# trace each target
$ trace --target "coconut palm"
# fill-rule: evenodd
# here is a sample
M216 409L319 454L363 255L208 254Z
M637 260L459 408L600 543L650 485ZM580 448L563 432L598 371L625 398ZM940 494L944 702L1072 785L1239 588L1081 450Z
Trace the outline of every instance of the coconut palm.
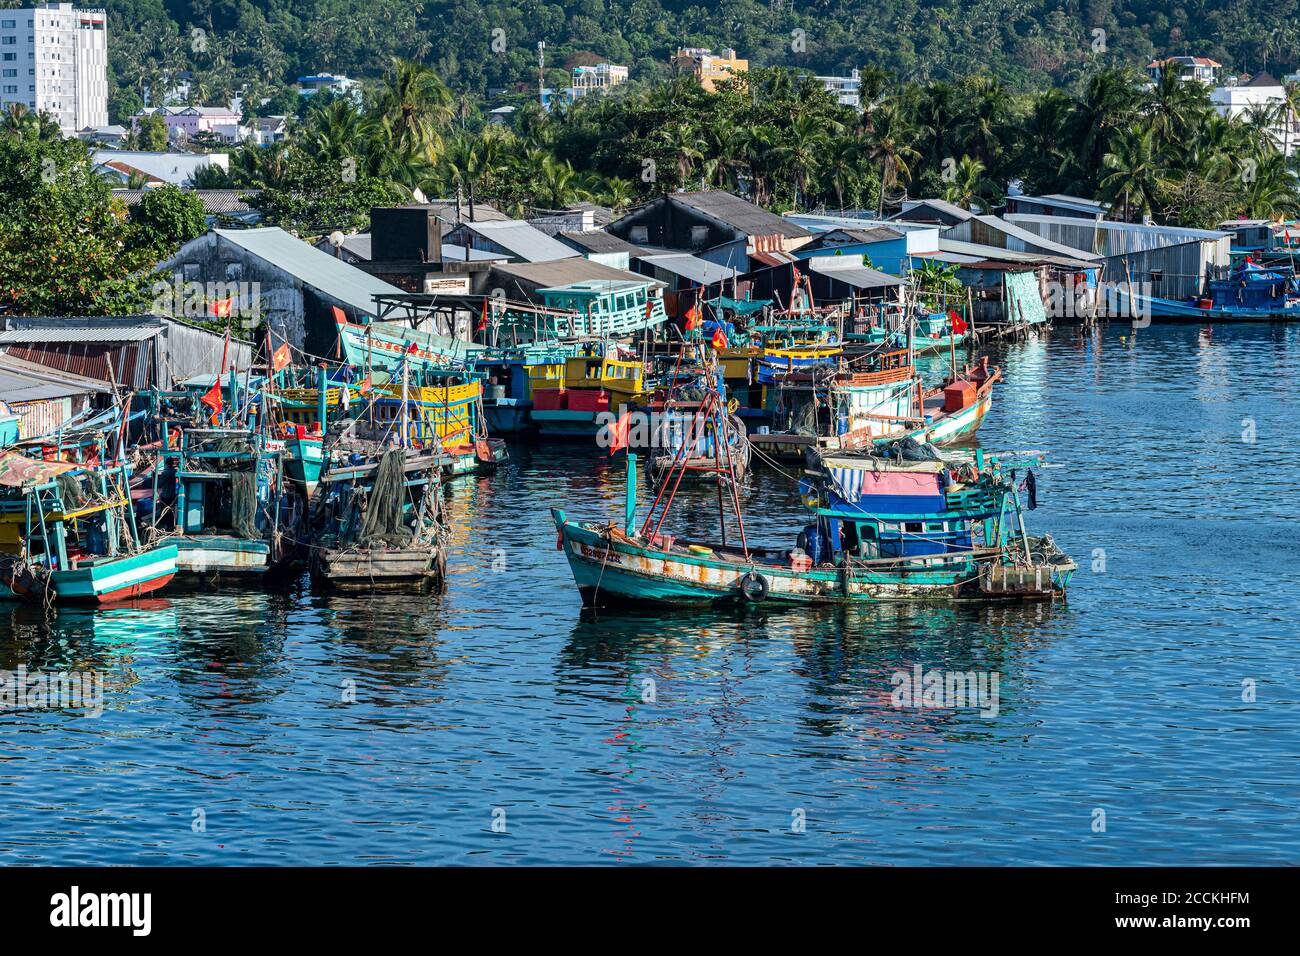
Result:
M977 200L986 208L989 199L997 193L995 185L986 177L986 168L981 161L968 155L964 155L954 168L954 176L944 192L944 199L969 211Z
M1134 215L1148 215L1154 211L1158 186L1158 167L1154 142L1154 129L1128 130L1114 138L1111 151L1103 156L1103 167L1106 172L1099 183L1102 197L1113 204L1122 200L1125 221L1132 221Z
M913 145L916 133L915 128L910 125L896 102L884 102L868 113L866 143L867 156L879 167L880 182L877 214L883 218L886 190L897 187L902 180L910 180L911 174L910 162L920 157Z
M454 100L451 93L434 71L427 66L394 57L390 70L385 75L378 101L378 111L389 123L394 135L394 139L403 149L417 146L435 149L440 143L439 130L453 118L455 109Z

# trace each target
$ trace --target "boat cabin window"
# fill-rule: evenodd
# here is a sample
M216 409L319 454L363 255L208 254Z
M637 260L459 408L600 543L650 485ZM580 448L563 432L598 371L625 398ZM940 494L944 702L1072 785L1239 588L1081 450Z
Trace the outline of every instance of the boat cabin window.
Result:
M924 529L924 522L906 522L904 526L904 531L908 533L921 533Z

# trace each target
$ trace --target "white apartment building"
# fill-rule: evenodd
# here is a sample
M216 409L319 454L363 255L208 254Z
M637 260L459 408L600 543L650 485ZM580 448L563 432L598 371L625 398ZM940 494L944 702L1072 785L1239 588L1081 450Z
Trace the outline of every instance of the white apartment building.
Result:
M861 77L859 69L854 68L848 77L832 76L815 76L816 80L821 83L824 89L835 97L838 103L860 110L862 106L861 99Z
M626 82L629 76L629 67L605 62L593 65L575 66L572 71L572 84L568 92L570 100L574 101L592 93L602 93L617 85Z
M0 10L0 106L17 101L34 111L48 113L68 135L88 127L106 126L108 121L107 45L106 15L104 9L78 10L70 3L50 3L24 9Z
M1284 85L1265 70L1244 83L1233 77L1228 83L1213 90L1210 95L1213 106L1221 115L1233 118L1240 118L1250 113L1253 108L1273 108L1276 112L1276 117L1270 131L1279 149L1284 149L1288 156L1295 154L1300 146L1300 123L1295 115L1283 107L1285 100Z

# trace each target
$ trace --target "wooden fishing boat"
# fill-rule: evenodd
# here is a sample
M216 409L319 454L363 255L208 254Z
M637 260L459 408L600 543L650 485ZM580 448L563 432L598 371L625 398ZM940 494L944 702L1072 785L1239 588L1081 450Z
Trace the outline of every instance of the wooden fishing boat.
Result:
M564 363L562 384L557 387L533 387L532 421L542 435L552 437L594 439L611 415L617 417L631 404L644 397L644 367L640 361L618 359L596 354L569 358ZM545 371L545 366L536 371Z
M917 377L905 350L877 352L854 359L854 364L785 374L768 386L772 424L749 435L753 447L769 460L802 462L808 450L830 451L861 447L877 439L892 439L904 433L916 412Z
M140 541L129 496L129 475L125 466L81 466L62 462L33 460L14 451L0 452L0 599L17 599L37 603L106 604L134 599L163 589L176 574L178 551L174 544L143 545Z
M663 492L656 498L644 523L636 524L635 457L631 455L623 523L574 521L561 509L551 509L560 547L564 552L585 605L639 603L678 605L731 603L777 605L898 601L1046 601L1063 594L1076 566L1048 537L1030 538L1026 533L1016 487L979 458L960 481L950 481L946 463L892 463L870 455L824 459L803 491L814 521L800 530L792 548L757 548L748 544L738 498L732 493L732 509L740 540L727 542L726 511L720 508L720 541L680 540L661 532L673 496L669 494L656 519Z
M311 577L318 586L336 589L373 589L436 585L444 581L446 570L446 525L439 477L442 471L437 455L413 453L401 448L391 448L378 457L332 466L322 477L322 494L318 496L312 516Z
M173 543L178 550L178 573L182 576L212 582L253 577L286 571L303 556L299 544L305 533L306 494L287 478L282 449L246 427L187 428L168 436L156 469L149 519L153 541Z

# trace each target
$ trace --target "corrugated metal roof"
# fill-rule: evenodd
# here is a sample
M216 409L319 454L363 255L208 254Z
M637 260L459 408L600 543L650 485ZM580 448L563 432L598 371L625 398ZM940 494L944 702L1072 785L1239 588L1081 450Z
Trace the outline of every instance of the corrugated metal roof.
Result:
M260 189L208 189L206 190L184 190L200 198L204 205L205 213L211 215L248 213L253 211L244 198L259 195ZM153 190L116 188L112 190L114 197L122 200L129 208Z
M961 221L969 220L973 216L972 212L946 200L940 199L924 199L913 201L907 201L911 204L899 212L887 218L891 220L907 220L909 215L913 214L918 207L929 207L937 211Z
M162 330L161 325L149 326L96 326L86 327L44 326L33 326L0 332L0 344L73 342L84 343L113 343L143 341L157 336Z
M20 403L96 393L108 393L110 389L96 380L50 368L0 352L0 398L7 402Z
M638 256L639 260L673 274L703 285L709 285L731 279L733 275L733 270L725 266L687 254L666 254L664 255Z
M808 237L811 233L782 216L767 211L741 198L723 190L671 193L666 197L669 201L681 204L730 226L749 236L766 235L778 235L793 238Z
M599 230L583 232L563 232L558 235L559 240L582 251L599 253L624 252L635 255L641 252L641 248L630 243L618 236Z
M861 289L883 288L904 285L905 280L853 262L852 257L823 256L807 260L809 267L813 271Z
M941 258L943 254L953 254L963 258L968 263L991 261L1016 263L1028 266L1043 264L1057 265L1072 268L1082 268L1095 269L1100 267L1100 262L1036 252L1009 250L1005 248L940 237L939 242L940 256L931 254L928 258ZM954 258L945 261L959 261Z
M1051 240L1002 218L989 215L974 216L974 220L1009 237L1039 248L1050 254L1083 261L1099 261L1102 257L1089 252L1071 247Z
M402 290L330 255L276 227L263 227L241 230L213 229L220 240L236 245L252 255L293 276L305 285L330 298L350 306L363 314L374 315L373 295L402 294Z
M505 249L526 262L539 263L581 256L578 251L547 235L526 222L518 220L480 222L462 222L459 226Z
M639 274L615 268L577 256L576 258L539 263L515 263L494 265L491 272L500 279L516 279L539 288L570 285L587 281L614 282L628 281L657 287L663 284Z

